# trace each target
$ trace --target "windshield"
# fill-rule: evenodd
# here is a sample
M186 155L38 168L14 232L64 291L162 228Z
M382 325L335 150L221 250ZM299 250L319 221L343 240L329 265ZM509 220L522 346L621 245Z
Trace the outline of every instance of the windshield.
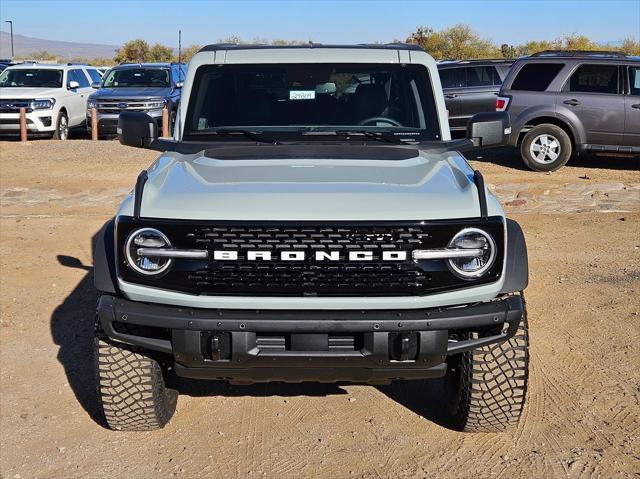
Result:
M322 136L323 132L383 132L418 140L438 140L440 136L437 112L427 69L422 65L380 64L256 64L252 65L210 65L201 67L197 70L188 108L185 135L204 136L230 129L268 130L270 135L280 132L298 135L312 133Z
M63 71L54 69L35 69L5 69L0 75L0 87L26 87L49 88L62 88Z
M103 83L103 87L109 88L126 87L169 87L170 83L169 70L158 68L127 68L125 69L113 69L109 71Z

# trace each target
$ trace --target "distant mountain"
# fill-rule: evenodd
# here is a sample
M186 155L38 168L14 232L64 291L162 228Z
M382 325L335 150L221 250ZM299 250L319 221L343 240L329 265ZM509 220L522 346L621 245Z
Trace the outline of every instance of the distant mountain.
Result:
M119 46L113 45L69 42L53 40L49 40L30 37L14 33L14 48L15 56L27 56L32 53L45 50L54 54L59 55L61 61L66 59L75 58L81 58L90 59L100 57L112 58ZM0 31L0 58L9 58L11 54L10 32Z

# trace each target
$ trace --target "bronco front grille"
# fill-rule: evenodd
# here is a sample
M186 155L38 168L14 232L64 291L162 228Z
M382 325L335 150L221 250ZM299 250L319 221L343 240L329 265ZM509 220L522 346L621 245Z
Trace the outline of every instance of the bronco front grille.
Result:
M160 288L197 294L218 295L323 295L327 296L386 295L421 295L495 281L501 275L504 235L502 218L496 218L430 222L362 223L262 223L213 222L206 224L191 221L135 219L123 216L118 220L119 273L125 281L145 284ZM489 274L477 281L462 280L451 273L444 261L412 261L411 250L444 247L459 230L469 226L481 226L494 236L498 249L498 259ZM175 249L205 249L209 251L209 260L176 260L166 275L156 279L141 277L128 267L121 249L129 233L138 228L147 226L157 228L167 235ZM307 254L303 261L281 261L279 253L283 251L303 251ZM407 251L406 261L382 261L383 251ZM339 252L339 261L315 261L315 251ZM237 251L237 259L232 261L215 261L213 251ZM368 251L373 253L373 259L368 261L348 261L349 252ZM247 254L251 251L271 251L273 260L249 260Z

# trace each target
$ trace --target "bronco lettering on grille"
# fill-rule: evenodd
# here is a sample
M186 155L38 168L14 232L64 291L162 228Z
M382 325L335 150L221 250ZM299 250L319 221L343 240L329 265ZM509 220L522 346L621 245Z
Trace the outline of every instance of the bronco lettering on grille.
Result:
M383 251L381 255L377 255L372 251L366 251L361 250L348 252L348 255L341 255L339 251L316 251L313 255L309 255L304 251L282 251L278 253L274 253L270 251L246 251L246 260L251 261L303 261L310 259L317 261L371 261L375 260L390 261L406 261L407 257L407 251ZM237 251L223 251L217 250L213 252L213 259L219 261L236 261L240 259Z

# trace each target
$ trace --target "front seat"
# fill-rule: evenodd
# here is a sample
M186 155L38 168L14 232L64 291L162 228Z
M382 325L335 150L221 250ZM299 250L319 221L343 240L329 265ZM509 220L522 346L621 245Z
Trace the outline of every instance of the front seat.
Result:
M362 84L357 86L352 99L350 100L352 117L354 125L368 118L379 116L385 116L388 105L388 100L384 86L377 84Z

